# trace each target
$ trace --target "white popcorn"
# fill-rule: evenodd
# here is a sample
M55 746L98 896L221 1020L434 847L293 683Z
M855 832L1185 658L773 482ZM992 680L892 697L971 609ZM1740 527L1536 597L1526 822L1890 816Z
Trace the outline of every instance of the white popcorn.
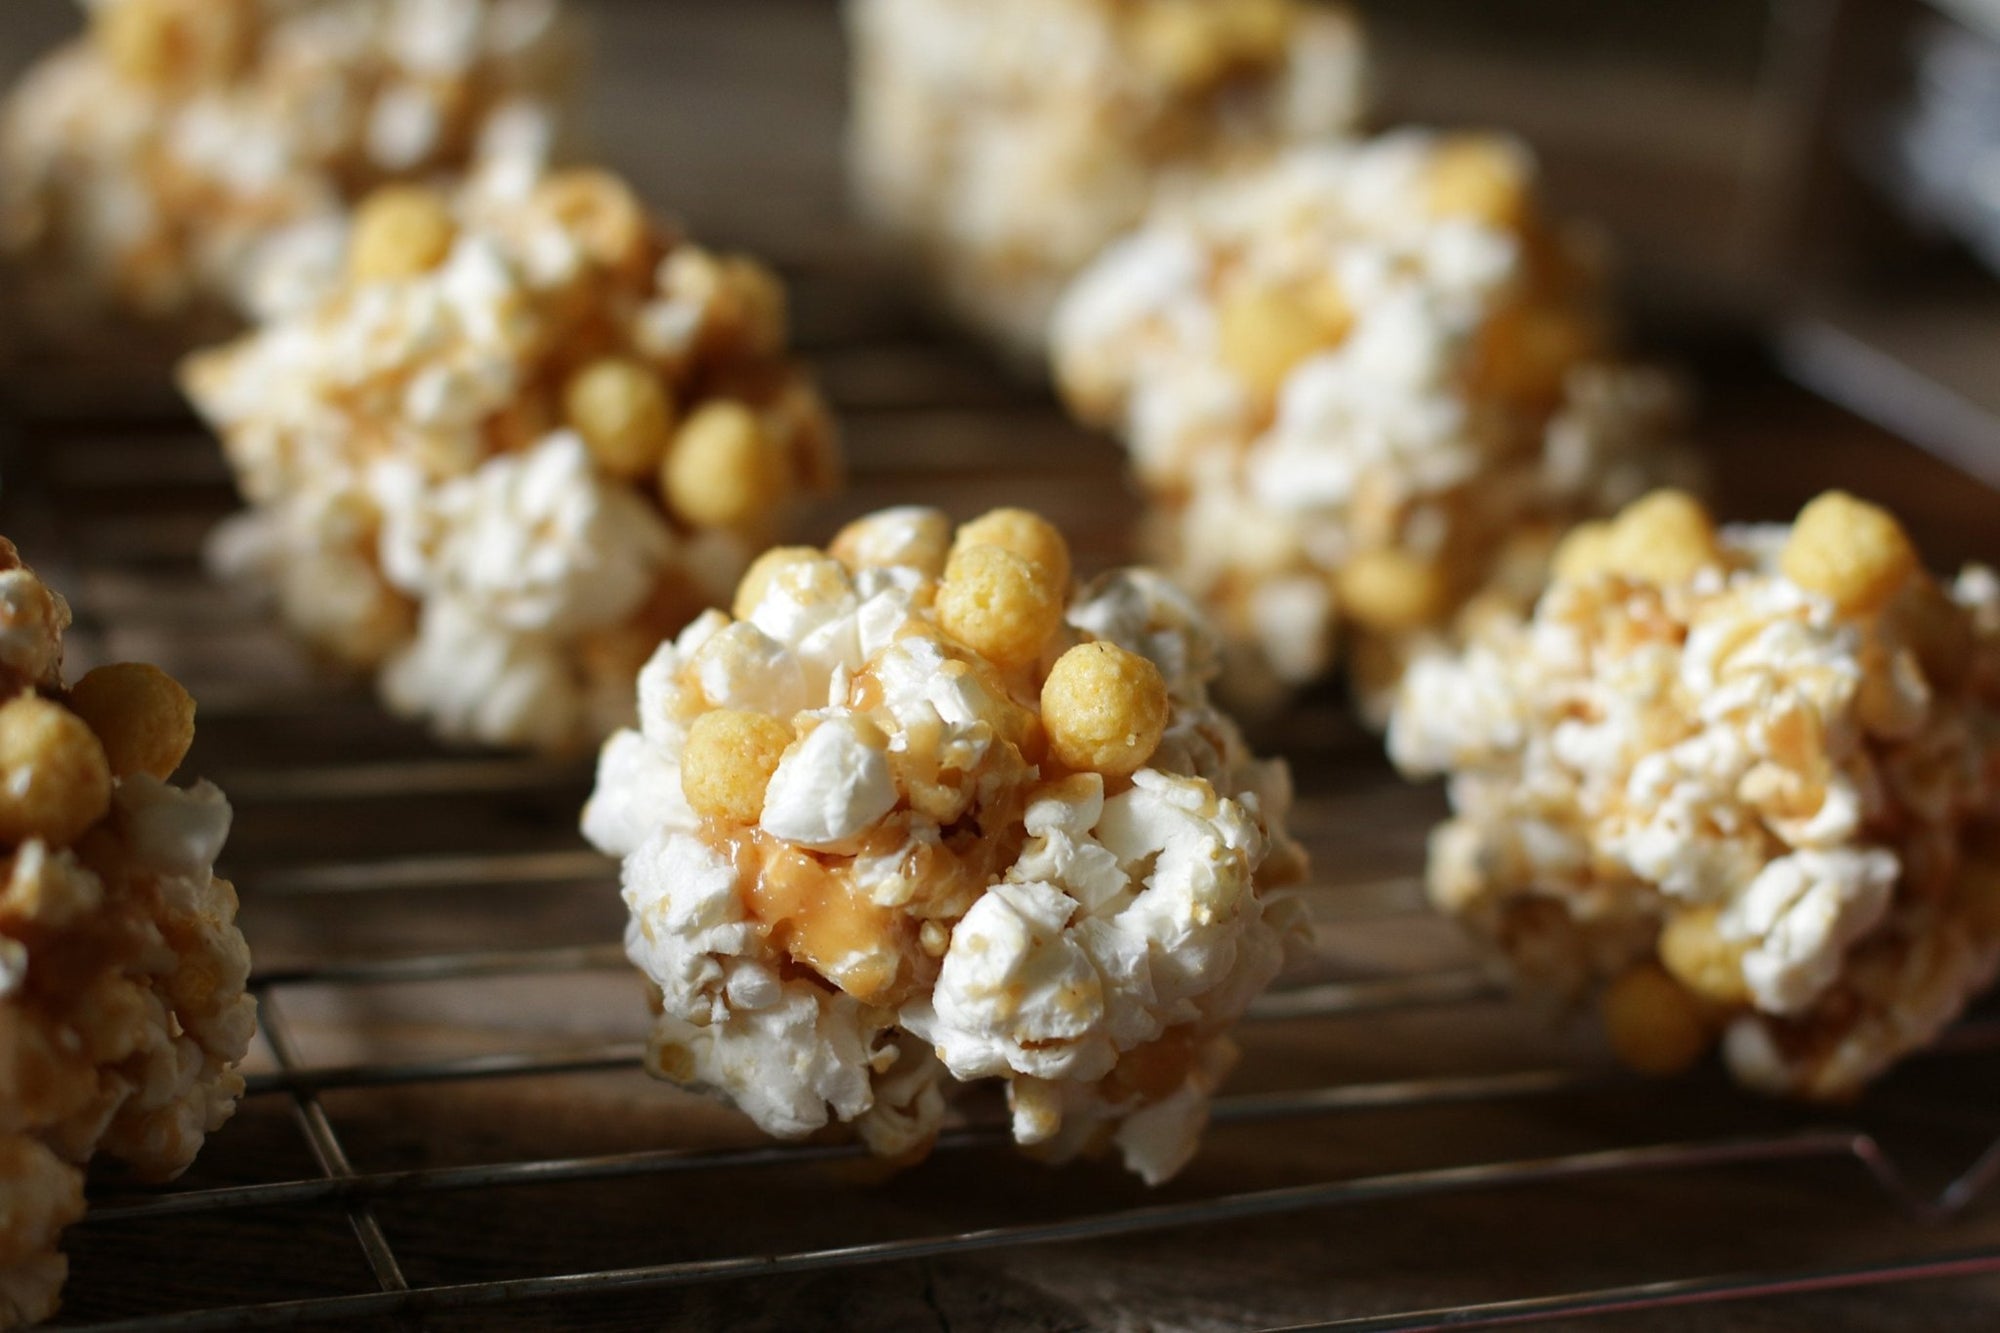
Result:
M1245 0L1227 5L1107 4L1100 0L848 0L853 51L850 161L854 190L863 209L885 229L920 246L947 300L971 322L1021 352L1035 355L1046 341L1048 319L1066 282L1107 244L1140 222L1151 204L1203 175L1259 160L1285 145L1346 131L1363 111L1363 48L1356 22L1343 10L1285 0Z
M62 637L72 619L66 601L20 564L19 555L10 542L0 546L0 681L9 695L30 687L50 688L60 684L62 660Z
M885 750L888 739L870 724L837 714L818 725L785 757L771 777L760 824L774 836L814 850L836 851L888 814L899 799Z
M0 1320L0 1327L13 1328L39 1323L55 1314L68 1269L67 1259L57 1248L62 1230L84 1216L83 1173L33 1137L18 1133L0 1134L0 1218Z
M90 3L92 33L48 57L25 78L0 115L0 250L20 259L39 313L67 321L108 303L138 316L270 317L297 308L336 284L346 211L364 191L392 178L418 179L442 171L518 175L546 161L571 51L551 0L440 0L218 0L202 7L156 0Z
M948 629L953 574L942 578L951 527L933 512L900 510L858 521L831 548L848 562L792 552L760 582L741 622L711 614L659 649L639 677L640 724L607 743L582 827L597 846L624 859L628 953L661 994L649 1066L666 1078L719 1092L772 1134L799 1136L847 1121L879 1155L918 1156L939 1130L950 1080L1006 1079L1019 1140L1060 1157L1084 1150L1101 1127L1149 1181L1172 1175L1195 1150L1209 1097L1235 1057L1226 1032L1277 972L1300 922L1295 903L1268 890L1303 873L1300 855L1283 831L1291 796L1282 765L1254 761L1234 726L1207 702L1215 646L1194 608L1155 574L1123 571L1068 599L1069 625L1051 627L1043 663L1025 678L1001 672ZM1169 717L1147 764L1130 776L1062 771L1042 750L1071 720L1054 705L1040 715L1040 684L1072 645L1115 644L1157 666ZM709 717L735 728L718 750L697 726Z
M631 490L594 471L584 441L567 431L551 435L522 454L500 456L468 475L451 479L409 507L386 506L382 548L390 581L417 599L447 598L474 606L497 622L526 631L559 633L621 621L643 600L674 551L674 538L658 511Z
M452 196L383 197L364 206L355 262L372 207L434 209L441 254L376 256L390 271L359 270L315 304L233 345L189 358L182 375L191 397L220 433L251 511L221 528L209 552L218 571L272 595L284 617L336 661L378 671L385 700L450 740L560 750L592 743L631 720L631 680L656 642L723 597L798 494L831 485L836 468L830 427L812 387L785 358L775 281L747 261L709 256L649 222L626 186L598 172L542 176L514 195L485 180ZM642 353L636 310L669 286L668 272L704 274L701 300L688 297L695 342L667 362ZM689 470L665 466L677 447L717 409L742 409L753 437L750 461ZM743 493L732 467L751 467L763 488L750 512L717 511L708 492ZM609 391L576 388L593 375L609 375ZM395 264L432 262L404 275Z
M1870 851L1801 851L1768 863L1749 883L1717 923L1721 937L1752 942L1740 961L1744 980L1759 1010L1775 1014L1794 1014L1808 1009L1838 977L1840 963L1851 946L1876 926L1889 908L1900 867L1893 854L1878 849Z
M108 710L92 674L74 697L93 701L82 743L101 747L112 768L108 803L85 831L87 853L48 840L76 834L38 821L40 833L0 847L0 1328L35 1323L54 1314L68 1266L57 1248L62 1229L84 1215L83 1171L98 1153L118 1159L144 1180L164 1181L187 1169L206 1138L231 1116L245 1084L237 1071L255 1031L255 1002L245 992L251 959L236 922L236 893L213 873L232 818L228 804L212 785L174 788L146 771L120 771L121 738L160 724L129 696ZM9 637L3 718L39 697L42 708L66 704L59 668L67 611L0 539L8 591L0 603L0 632ZM15 796L73 768L77 756L26 748L17 734L2 779ZM48 674L18 672L22 662Z
M1462 618L1517 601L1516 583L1532 584L1553 525L1624 501L1680 459L1665 447L1677 396L1659 376L1607 363L1596 282L1581 238L1560 235L1534 215L1531 158L1503 139L1400 131L1375 139L1292 147L1258 168L1223 175L1155 205L1141 229L1108 248L1070 287L1053 322L1053 359L1064 393L1079 416L1119 433L1153 505L1149 535L1161 564L1211 609L1236 648L1238 693L1275 692L1327 674L1351 638L1347 660L1367 712L1378 721L1402 667Z
M1607 982L1606 1013L1622 1052L1647 1066L1677 1017L1621 1010L1621 979L1662 968L1699 1011L1740 1080L1769 1091L1842 1098L1933 1037L2000 968L2000 876L1990 843L2000 811L2000 587L1976 569L1947 592L1914 565L1906 540L1882 512L1835 495L1811 505L1793 529L1727 529L1717 538L1678 518L1684 503L1649 499L1610 525L1580 532L1556 557L1561 574L1527 620L1493 618L1461 655L1423 660L1406 677L1390 734L1391 757L1409 774L1450 773L1454 818L1433 838L1429 880L1435 901L1494 942L1524 980L1575 995ZM1844 549L1840 563L1823 564L1816 554L1829 539Z

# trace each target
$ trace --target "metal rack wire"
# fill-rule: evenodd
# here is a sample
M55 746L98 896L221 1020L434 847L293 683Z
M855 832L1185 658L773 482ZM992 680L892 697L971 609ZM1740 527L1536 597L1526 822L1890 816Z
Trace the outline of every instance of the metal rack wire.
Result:
M141 1228L170 1249L177 1223L196 1218L226 1223L284 1209L327 1209L348 1219L374 1289L107 1319L87 1326L102 1330L210 1330L427 1315L731 1282L1205 1229L1487 1191L1531 1192L1793 1164L1855 1171L1909 1219L1938 1222L1962 1215L2000 1175L2000 1140L1937 1189L1915 1186L1878 1139L1858 1123L1768 1125L1688 1139L1668 1133L1589 1150L1459 1161L1440 1166L1189 1195L1014 1224L912 1232L862 1244L763 1249L713 1257L528 1276L455 1281L413 1281L379 1209L439 1197L561 1185L565 1207L590 1208L590 1187L617 1180L693 1181L729 1172L779 1172L843 1162L863 1154L852 1142L602 1152L384 1170L357 1168L325 1099L331 1094L631 1070L641 1055L633 1040L584 1041L426 1058L312 1059L294 1036L290 1014L295 995L387 985L476 984L503 992L528 980L617 973L623 962L614 943L566 943L379 956L313 955L275 965L255 977L270 1061L250 1078L249 1098L287 1100L317 1171L246 1183L100 1193L77 1235ZM215 594L187 594L192 552L180 545L223 496L206 445L187 431L159 433L150 466L134 475L103 465L131 429L69 426L39 452L36 513L57 516L44 538L60 557L51 573L75 592L80 644L137 632L171 658L220 634L261 632L254 617ZM612 867L577 844L488 852L441 818L422 851L318 860L271 854L237 875L245 903L269 920L302 906L352 902L391 915L424 894L460 901L503 885L609 894ZM254 833L268 812L301 801L337 811L384 799L420 814L426 803L546 798L558 812L582 790L578 766L542 760L375 753L373 741L281 764L215 762L239 809L239 828ZM1353 1318L1300 1327L1395 1329L1482 1327L2000 1273L2000 1244L1932 1253L1913 1229L1911 1252L1871 1261L1770 1272L1678 1274L1670 1279ZM1603 1063L1585 1060L1454 1076L1402 1078L1235 1093L1216 1104L1216 1126L1291 1125L1371 1114L1394 1136L1400 1118L1439 1107L1538 1107L1625 1083ZM1255 1027L1435 1011L1496 1000L1482 974L1463 963L1312 977L1268 995L1250 1016ZM368 705L303 677L294 690L215 690L225 730ZM1416 882L1407 874L1316 886L1316 899L1334 924L1409 918L1421 910ZM2000 1049L2000 1022L1964 1024L1935 1058L1972 1061ZM1005 1144L1005 1130L977 1119L945 1135L937 1153L961 1157ZM1354 798L1350 788L1304 800L1308 836ZM867 491L899 465L862 449L859 485ZM1309 719L1292 730L1342 748L1338 727ZM127 528L122 544L95 541L100 521ZM139 491L145 522L163 535L157 543L132 526ZM226 1161L232 1142L225 1129L208 1152Z

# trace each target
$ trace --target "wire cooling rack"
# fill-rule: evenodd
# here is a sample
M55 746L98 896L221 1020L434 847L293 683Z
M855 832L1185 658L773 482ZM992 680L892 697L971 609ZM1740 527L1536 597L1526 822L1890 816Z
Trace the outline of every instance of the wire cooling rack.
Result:
M69 1245L76 1259L67 1318L89 1328L131 1330L251 1328L399 1316L545 1326L622 1311L650 1327L746 1326L949 1327L955 1299L966 1327L1461 1328L1761 1299L1822 1300L1847 1289L2000 1274L2000 1231L1976 1208L2000 1168L1991 1082L2000 1024L1972 1020L1861 1106L1832 1114L1775 1107L1733 1092L1715 1075L1650 1087L1618 1074L1584 1034L1507 1004L1423 904L1414 876L1436 796L1396 784L1335 700L1311 701L1263 730L1293 758L1302 786L1297 822L1321 869L1312 893L1322 957L1259 1003L1249 1019L1244 1073L1217 1105L1211 1146L1183 1181L1150 1196L1106 1166L1018 1167L992 1106L974 1101L925 1166L884 1182L849 1141L763 1144L726 1114L637 1076L644 1007L619 953L614 869L574 835L587 763L443 753L295 655L261 614L200 578L198 540L232 502L216 448L179 415L106 416L56 376L34 380L8 469L8 528L75 604L77 661L137 655L166 663L202 698L201 737L188 769L222 782L239 810L227 866L241 889L264 1024L244 1110L182 1184L149 1192L103 1180ZM932 495L963 512L1009 499L1041 502L1071 520L1086 564L1117 558L1127 514L1113 450L1074 434L1040 392L986 372L975 353L853 319L847 280L800 272L802 336L851 422L854 492L814 519L821 529L887 500ZM1370 1242L1395 1263L1432 1253L1419 1236L1484 1235L1481 1245L1399 1275L1343 1270L1341 1255ZM1571 1235L1556 1257L1507 1233ZM854 1291L870 1292L867 1316L840 1312ZM1718 1246L1717 1216L1746 1229ZM900 1287L922 1298L898 1316Z

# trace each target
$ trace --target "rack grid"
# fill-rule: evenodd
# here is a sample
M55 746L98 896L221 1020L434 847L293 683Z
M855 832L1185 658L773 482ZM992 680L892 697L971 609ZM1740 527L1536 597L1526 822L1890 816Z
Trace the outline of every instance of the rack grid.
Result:
M630 1033L407 1058L358 1043L356 1058L315 1058L294 1030L293 1004L330 993L467 984L504 994L526 983L618 982L624 966L612 933L555 943L488 941L478 934L482 900L503 892L611 904L614 871L569 832L588 775L578 762L440 754L378 717L358 687L330 682L295 661L255 684L245 664L289 652L258 611L199 583L192 541L229 502L213 449L185 424L57 419L30 420L10 477L30 551L73 596L81 655L144 651L182 672L207 703L193 768L219 779L237 803L245 863L235 867L253 947L278 939L278 956L256 975L266 1059L250 1077L249 1103L288 1103L314 1170L145 1192L104 1184L70 1243L80 1256L71 1306L92 1329L232 1329L469 1311L549 1312L577 1299L1029 1251L1039 1247L1173 1233L1206 1234L1272 1218L1310 1218L1471 1193L1511 1192L1533 1203L1554 1191L1801 1164L1871 1182L1884 1201L1878 1227L1904 1243L1871 1259L1740 1272L1661 1265L1666 1277L1548 1292L1523 1274L1529 1295L1292 1325L1376 1329L1484 1327L2000 1273L2000 1243L1956 1245L1938 1229L1967 1215L2000 1172L2000 1139L1963 1159L1942 1185L1916 1185L1862 1117L1792 1117L1710 1085L1704 1094L1731 1107L1717 1131L1686 1137L1668 1115L1605 1144L1549 1153L1463 1157L1414 1169L1369 1171L1243 1189L1203 1188L999 1225L921 1227L863 1243L753 1246L727 1255L461 1280L415 1278L383 1212L442 1198L561 1188L559 1208L591 1209L593 1186L639 1180L691 1191L699 1180L834 1170L863 1154L845 1141L536 1154L529 1134L509 1158L381 1169L357 1167L330 1099L347 1095L631 1072L641 1048ZM95 1238L142 1232L167 1257L189 1219L229 1226L299 1208L346 1218L370 1284L348 1292L140 1313L91 1290ZM1354 805L1392 793L1395 852L1323 878L1311 891L1325 940L1370 928L1426 929L1414 853L1422 821L1328 700L1278 722L1301 768L1301 829L1330 866L1325 850L1373 819ZM1229 1093L1215 1107L1216 1132L1364 1119L1391 1143L1421 1132L1413 1117L1451 1107L1484 1116L1635 1089L1589 1051L1487 1071L1312 1083ZM1490 1009L1507 1025L1534 1030L1543 1020L1514 1011L1463 954L1412 963L1392 957L1342 957L1279 988L1252 1011L1253 1045L1266 1030L1308 1043L1323 1026ZM304 947L288 919L302 913L308 940L327 910L390 922L428 900L469 947L385 953ZM963 457L933 470L865 425L869 413L911 411L876 399L855 439L857 500L973 472ZM533 806L534 845L491 849L449 816L469 803ZM1003 1170L1005 1131L975 1109L936 1152ZM1985 1067L2000 1048L2000 1021L1963 1023L1928 1062ZM317 858L284 817L302 806L361 850ZM818 1196L829 1208L870 1187L833 1175ZM1093 485L1116 462L1097 451L1078 455ZM229 1129L215 1135L204 1164L230 1162ZM384 854L368 847L372 832L402 831ZM1022 424L1040 433L1061 429L1030 411ZM121 468L141 436L146 467ZM295 755L288 748L302 731L318 747ZM1110 537L1085 545L1099 556L1116 548ZM1032 483L1053 490L1063 479L1054 471Z

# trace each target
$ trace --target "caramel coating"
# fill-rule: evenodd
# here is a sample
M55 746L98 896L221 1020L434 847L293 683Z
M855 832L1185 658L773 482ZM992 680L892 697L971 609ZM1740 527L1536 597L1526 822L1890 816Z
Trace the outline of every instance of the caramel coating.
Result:
M415 185L389 185L374 192L357 208L348 258L350 277L361 282L408 280L436 269L448 257L458 231L445 198L433 189Z
M659 468L673 439L675 408L661 379L642 363L624 358L603 358L582 368L571 377L563 393L566 421L582 437L599 465L609 474L632 481L647 476Z
M1952 886L1954 909L1976 930L1985 934L2000 933L2000 862L1974 857L1962 866Z
M1575 367L1600 355L1603 336L1594 318L1570 309L1545 305L1517 306L1507 308L1489 322L1481 338L1480 358L1474 375L1480 388L1511 402L1524 404L1524 410L1553 411L1560 405L1570 373Z
M733 257L723 261L722 271L735 301L737 321L745 350L755 356L772 356L781 352L787 341L789 324L787 295L781 281L764 265L744 257Z
M1068 650L1055 663L1041 692L1042 719L1052 752L1061 763L1074 770L1091 770L1109 777L1126 776L1144 766L1159 745L1170 715L1170 698L1164 677L1152 660L1107 642L1090 642Z
M732 603L732 613L738 620L747 620L753 613L772 583L784 569L793 565L814 563L824 558L819 551L809 547L777 547L766 551L752 563L740 581Z
M103 746L84 719L57 704L27 693L0 707L0 840L17 844L37 837L55 847L69 846L109 811L113 775Z
M1354 317L1343 301L1329 288L1312 304L1295 293L1271 288L1235 291L1225 298L1219 312L1220 359L1254 394L1274 399L1293 369L1311 355L1338 344L1350 331Z
M1800 513L1781 555L1780 566L1785 576L1800 587L1829 597L1844 613L1863 614L1879 609L1899 590L1918 566L1917 554L1900 523L1885 510L1840 491L1829 491L1809 503Z
M681 426L661 469L661 490L670 509L684 521L699 527L753 528L769 518L790 487L785 460L749 408L735 401L715 401L702 406Z
M1004 508L994 510L961 526L957 532L946 567L946 577L950 575L951 563L963 552L978 546L993 546L1012 553L1041 568L1054 589L1066 596L1072 580L1072 561L1067 542L1059 530L1040 515L1018 508Z
M1232 0L1224 5L1201 0L1151 0L1134 11L1131 38L1137 62L1173 87L1191 90L1205 88L1228 76L1233 69L1275 59L1282 51L1292 31L1293 10L1286 0Z
M1449 605L1450 589L1445 571L1438 565L1393 548L1380 548L1361 552L1340 569L1338 584L1343 612L1353 620L1374 630L1393 631L1413 630L1441 619Z
M1020 668L1034 663L1061 624L1065 608L1063 591L1054 588L1044 569L1009 551L993 546L971 546L956 554L939 589L936 606L939 623L954 638L1002 668Z
M1908 638L1928 682L1939 688L1956 691L1962 684L1973 659L1975 640L1970 617L1934 579L1924 574L1911 579L1886 613Z
M194 740L196 705L189 693L167 673L152 665L132 663L103 666L90 671L72 688L71 709L87 723L102 745L113 776L120 778L143 772L165 781L179 767Z
M681 780L684 795L698 815L750 826L760 819L768 785L794 735L791 725L765 714L732 710L718 710L700 715L691 726L681 758Z
M1660 1077L1683 1072L1701 1059L1713 1041L1713 1030L1697 999L1662 968L1649 962L1631 970L1607 987L1599 1002L1609 1042L1622 1062L1641 1073Z

